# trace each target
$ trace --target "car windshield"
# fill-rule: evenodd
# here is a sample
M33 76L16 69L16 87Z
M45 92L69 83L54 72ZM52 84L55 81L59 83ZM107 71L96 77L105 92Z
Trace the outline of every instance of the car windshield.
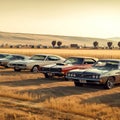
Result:
M67 61L66 59L64 63L67 64L82 64L83 62L83 58L68 58Z
M0 54L0 58L3 58L9 55L5 54Z
M46 56L42 55L36 55L30 58L32 60L45 60Z
M11 55L6 56L7 59L12 59L14 57Z
M105 68L108 69L106 68L111 69L118 69L119 62L115 61L99 61L92 67L103 68Z

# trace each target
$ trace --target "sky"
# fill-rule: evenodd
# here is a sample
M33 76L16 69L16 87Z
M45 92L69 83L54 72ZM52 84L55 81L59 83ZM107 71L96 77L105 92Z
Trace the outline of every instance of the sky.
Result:
M58 35L72 36L87 37L107 38L116 37L120 37L120 0L0 0L0 31L8 32L23 33L47 34Z

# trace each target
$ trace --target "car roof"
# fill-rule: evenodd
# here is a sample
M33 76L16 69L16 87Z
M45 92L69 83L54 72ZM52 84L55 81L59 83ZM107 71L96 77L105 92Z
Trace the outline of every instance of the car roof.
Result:
M24 55L20 54L11 54L9 55L18 56L29 57L29 56Z
M87 58L98 59L98 58L93 57L81 56L71 56L67 58Z
M120 62L120 59L100 59L98 60L107 61L113 61Z
M62 58L64 58L58 55L50 54L36 54L32 56L39 55L50 56L57 56Z

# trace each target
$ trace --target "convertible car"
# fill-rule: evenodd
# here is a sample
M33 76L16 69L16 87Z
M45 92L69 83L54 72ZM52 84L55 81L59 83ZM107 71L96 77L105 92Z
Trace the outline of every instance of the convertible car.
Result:
M66 78L74 81L75 86L82 86L84 84L100 84L104 85L105 88L110 89L115 85L115 84L120 83L120 60L116 59L103 59L99 60L96 64L94 64L92 68L84 70L76 69L77 70L72 70L68 72Z
M65 77L68 71L79 68L80 69L84 69L89 68L97 61L99 60L97 58L89 57L73 56L75 57L69 57L62 63L53 64L47 65L42 67L40 72L44 74L45 78L50 78L55 76L62 77L62 76Z

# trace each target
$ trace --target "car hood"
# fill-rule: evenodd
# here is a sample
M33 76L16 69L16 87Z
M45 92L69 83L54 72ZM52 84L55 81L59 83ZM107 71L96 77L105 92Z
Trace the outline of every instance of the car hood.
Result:
M62 68L63 69L68 67L72 67L74 65L70 64L58 63L54 64L52 64L44 66L44 67L48 68L46 67L51 68L49 67L56 68Z
M39 60L40 61L34 60L16 60L13 62L9 62L12 63L18 64L16 63L20 64L24 64L32 63L36 62L34 63L39 62L41 61Z
M94 68L93 66L93 68L81 70L79 69L69 71L71 72L75 72L80 73L80 72L84 74L97 74L101 75L106 73L110 71L110 69L106 69L104 68L102 69L98 68Z
M1 58L3 59L0 59L0 63L1 62L9 61L9 60L5 58Z

